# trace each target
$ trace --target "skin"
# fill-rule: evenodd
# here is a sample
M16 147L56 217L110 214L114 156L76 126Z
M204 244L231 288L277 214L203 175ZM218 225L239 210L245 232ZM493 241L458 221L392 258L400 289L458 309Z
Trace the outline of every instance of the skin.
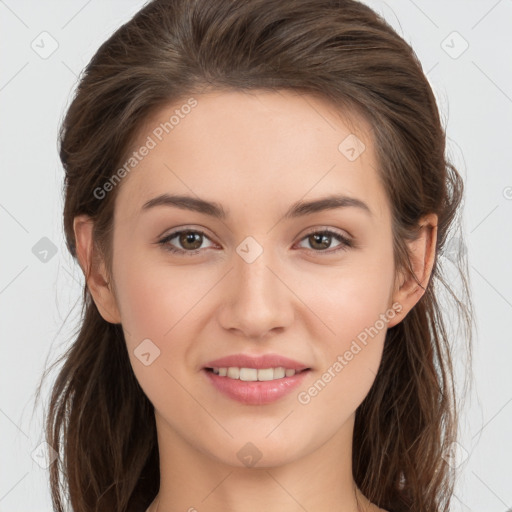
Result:
M129 356L136 378L154 406L161 464L160 492L148 511L262 511L275 512L383 510L370 503L353 483L351 459L355 411L370 390L380 363L387 328L400 322L425 292L413 279L395 273L392 247L391 212L385 191L379 180L370 126L354 114L349 124L320 98L288 92L211 92L195 97L199 104L122 180L116 200L113 241L113 276L108 276L102 260L93 266L92 222L85 215L74 218L80 265L89 271L87 285L104 320L123 325ZM303 362L312 369L299 389L271 404L258 406L241 404L219 393L206 379L201 369L211 359L237 353L278 353ZM365 329L373 325L396 302L402 308L324 388L306 404L298 403L298 393L308 390ZM408 245L418 281L426 288L434 261L437 218L434 214L422 218L420 237ZM229 214L224 220L176 207L160 206L141 213L143 203L163 193L184 194L220 203ZM321 198L335 192L357 198L369 205L372 215L357 207L336 208L293 219L283 219L284 212L295 202ZM177 237L167 244L189 252L200 246L198 255L173 255L155 242L181 227L204 231L206 236L186 245ZM356 245L329 255L341 244L334 236L325 250L307 235L327 228L351 238ZM146 122L134 147L140 147L158 124L170 118L177 105L163 109ZM337 147L352 132L367 146L358 158L351 162ZM235 251L247 236L253 236L264 252L250 264ZM160 350L160 356L146 367L133 352L148 337ZM262 457L254 467L246 467L236 455L248 441L257 447Z

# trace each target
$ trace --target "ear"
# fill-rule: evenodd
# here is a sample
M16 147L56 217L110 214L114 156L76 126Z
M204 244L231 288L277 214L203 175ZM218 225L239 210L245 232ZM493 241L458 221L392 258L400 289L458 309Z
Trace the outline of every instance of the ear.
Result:
M106 271L106 267L102 257L98 253L93 240L93 221L88 215L81 215L74 218L73 226L76 243L76 251L78 260L86 279L87 286L98 309L102 317L108 322L116 324L121 322L120 315L112 288L113 288Z
M437 237L437 229L438 219L437 215L432 213L421 218L419 224L419 233L417 239L407 243L412 267L417 280L412 276L406 276L401 275L399 284L394 291L392 302L400 304L402 309L388 323L388 328L392 327L400 322L409 312L420 299L423 295L430 279L436 253Z

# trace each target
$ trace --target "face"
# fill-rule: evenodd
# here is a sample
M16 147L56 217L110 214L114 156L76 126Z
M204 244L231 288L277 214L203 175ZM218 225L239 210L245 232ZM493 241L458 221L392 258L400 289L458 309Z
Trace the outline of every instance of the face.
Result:
M379 367L387 327L397 323L401 307L395 296L390 205L377 174L377 163L370 130L363 120L353 115L350 124L334 113L333 107L318 98L286 92L217 92L194 96L197 103L190 110L177 105L161 110L145 124L133 148L151 147L120 184L115 205L112 266L115 304L110 311L123 326L131 363L138 382L154 406L158 424L175 438L194 446L200 453L234 466L243 466L243 450L259 450L260 465L275 466L315 452L347 424L369 391ZM290 377L280 377L282 370L260 373L261 378L278 378L258 383L231 379L207 369L215 359L241 354L253 359L265 355L283 356L296 362L265 360L264 367L301 367L309 369ZM179 109L181 114L167 134L161 127ZM251 361L230 362L216 366L251 368ZM190 197L188 201L152 200L165 195ZM253 368L243 377L254 379ZM331 204L317 202L337 197Z

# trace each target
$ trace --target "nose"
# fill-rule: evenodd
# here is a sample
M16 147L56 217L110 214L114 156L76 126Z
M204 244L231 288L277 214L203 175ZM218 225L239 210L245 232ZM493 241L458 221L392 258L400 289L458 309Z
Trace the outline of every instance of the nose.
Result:
M271 251L265 249L259 257L250 263L236 254L234 258L234 267L227 277L223 291L223 298L218 317L221 326L225 329L244 338L259 339L265 338L272 332L279 332L291 325L294 318L294 302L296 298L286 278L285 271L282 265L277 265L270 255Z

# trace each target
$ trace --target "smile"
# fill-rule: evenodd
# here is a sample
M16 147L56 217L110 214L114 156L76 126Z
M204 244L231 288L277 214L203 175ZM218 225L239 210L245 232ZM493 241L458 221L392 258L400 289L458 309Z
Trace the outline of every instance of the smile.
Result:
M204 368L202 374L206 376L210 384L218 391L231 399L246 405L263 405L278 401L290 393L299 386L312 369L297 370L291 369L286 370L282 367L270 368L263 369L230 367L215 367L213 368ZM220 375L221 370L226 373L225 377Z

